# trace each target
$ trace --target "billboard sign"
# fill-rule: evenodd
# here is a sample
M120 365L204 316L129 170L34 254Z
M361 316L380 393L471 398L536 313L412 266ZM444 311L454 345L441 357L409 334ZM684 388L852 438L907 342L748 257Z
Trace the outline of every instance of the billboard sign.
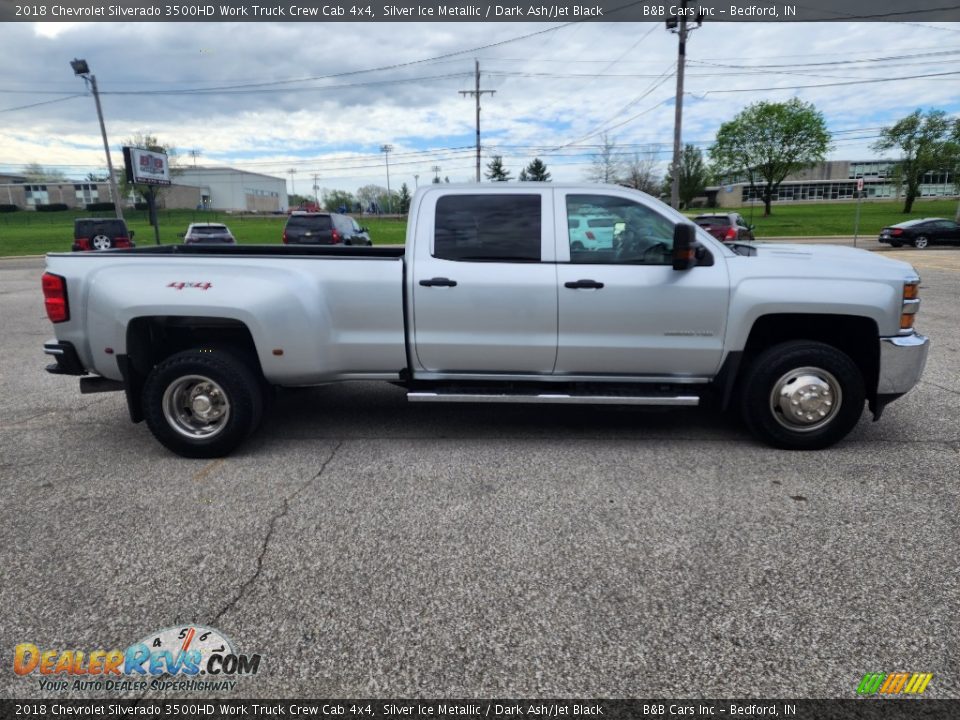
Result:
M126 175L128 182L135 184L160 185L171 185L169 162L167 154L163 152L133 147L124 147L123 151L126 168Z

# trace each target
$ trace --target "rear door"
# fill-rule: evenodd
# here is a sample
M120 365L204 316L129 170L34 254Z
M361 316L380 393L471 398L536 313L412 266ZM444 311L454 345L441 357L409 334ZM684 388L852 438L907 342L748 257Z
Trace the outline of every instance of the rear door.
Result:
M414 350L421 370L450 373L550 374L554 369L557 347L557 298L552 191L540 189L467 189L430 193L423 199L417 216L412 281Z

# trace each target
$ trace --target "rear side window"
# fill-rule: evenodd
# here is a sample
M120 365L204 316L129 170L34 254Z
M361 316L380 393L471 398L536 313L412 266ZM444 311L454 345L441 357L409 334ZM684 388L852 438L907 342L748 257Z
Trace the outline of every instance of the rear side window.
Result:
M695 220L696 224L701 225L728 226L731 224L728 217L706 217L704 218L696 218Z
M537 262L541 260L541 198L539 194L504 195L500 194L452 195L441 197L437 203L433 254L435 258L459 261Z

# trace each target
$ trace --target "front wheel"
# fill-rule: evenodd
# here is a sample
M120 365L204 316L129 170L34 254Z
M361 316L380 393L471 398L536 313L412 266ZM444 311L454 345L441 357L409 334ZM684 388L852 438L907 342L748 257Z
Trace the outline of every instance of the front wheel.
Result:
M790 449L820 449L830 446L845 437L859 421L865 399L863 377L857 365L843 352L827 344L808 341L792 341L769 348L756 358L747 372L742 385L741 410L747 426L757 438L775 447Z
M929 241L927 237L923 236L919 236L914 239L913 244L916 249L924 249L928 247Z
M213 348L190 350L178 353L159 363L150 373L145 383L142 396L145 419L152 433L166 447L178 455L194 458L222 457L237 447L259 424L263 410L263 385L248 364L229 352Z

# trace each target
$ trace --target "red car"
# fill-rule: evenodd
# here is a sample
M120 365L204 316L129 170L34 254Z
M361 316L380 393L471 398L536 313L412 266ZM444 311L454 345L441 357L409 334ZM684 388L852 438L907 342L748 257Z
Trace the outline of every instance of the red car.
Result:
M694 218L694 223L706 230L714 237L724 242L745 241L754 241L753 226L748 224L737 212L736 213L701 214Z

